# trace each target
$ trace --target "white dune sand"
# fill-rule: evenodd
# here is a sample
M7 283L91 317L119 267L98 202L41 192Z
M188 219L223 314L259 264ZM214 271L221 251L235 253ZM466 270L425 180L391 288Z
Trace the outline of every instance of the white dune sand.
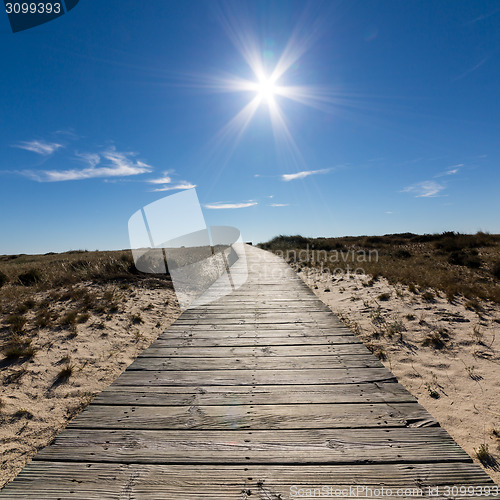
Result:
M306 270L298 273L319 298L350 327L396 376L399 380L440 423L456 441L479 464L475 451L483 444L487 445L492 458L500 464L500 305L481 301L482 313L467 308L465 299L461 298L449 303L444 295L434 292L435 301L425 301L421 293L413 293L404 285L391 286L383 277L368 286L371 276L361 275L336 279L329 275ZM487 473L500 485L500 465L496 468L484 467ZM382 300L384 293L390 295L389 300Z

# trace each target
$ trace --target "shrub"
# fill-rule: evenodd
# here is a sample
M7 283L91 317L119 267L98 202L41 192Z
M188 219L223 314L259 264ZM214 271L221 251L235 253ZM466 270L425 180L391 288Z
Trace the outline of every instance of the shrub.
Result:
M82 313L77 317L76 321L81 324L85 323L89 320L90 316L90 314L88 313Z
M33 268L23 273L18 276L18 280L22 285L26 286L30 286L38 283L42 281L43 277L39 270L35 268Z
M6 322L10 327L12 331L13 332L17 334L22 333L25 325L27 321L27 319L23 316L17 314L15 315L11 315L7 318Z
M465 308L469 310L474 311L477 313L483 312L482 311L482 307L478 301L474 299L470 299L472 300L468 300L465 304Z
M407 250L401 249L396 252L395 256L400 259L407 259L411 257L413 255Z
M473 269L477 269L481 267L482 263L481 259L477 256L468 256L466 260L465 261L465 266L466 266Z
M22 344L14 344L4 350L3 353L5 357L8 361L17 361L21 359L29 359L33 357L36 352L35 348L31 347L30 345Z
M496 261L493 266L492 273L494 277L500 280L500 261Z
M379 295L378 298L381 301L387 301L391 298L391 294L389 293L383 293Z
M8 282L9 280L7 275L0 271L0 288Z
M422 294L422 299L426 301L427 302L432 302L436 299L435 298L434 294L430 291L427 291Z
M77 315L78 315L77 311L69 311L61 318L60 323L63 326L71 326L76 324L77 322Z
M47 328L52 326L52 315L50 311L45 309L40 311L39 311L36 317L35 318L35 325L39 328Z

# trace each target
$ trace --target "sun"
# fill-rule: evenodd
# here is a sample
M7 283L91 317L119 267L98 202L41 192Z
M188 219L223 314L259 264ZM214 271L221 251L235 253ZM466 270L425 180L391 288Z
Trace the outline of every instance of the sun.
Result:
M272 78L261 77L256 85L257 94L260 99L268 102L272 101L277 93L277 86Z
M336 112L344 97L328 85L294 84L288 80L298 75L299 62L317 40L317 35L311 36L307 30L302 29L305 21L301 21L300 26L295 29L280 54L263 50L258 38L248 25L239 20L239 15L231 10L227 13L223 10L221 14L221 21L228 36L248 67L244 77L229 73L222 77L203 75L197 84L217 92L241 92L247 94L249 98L240 110L218 131L213 139L214 149L227 147L231 155L259 108L266 107L270 118L270 123L276 144L284 158L301 166L305 165L300 151L289 126L290 114L293 119L293 108L288 108L290 101L329 113Z

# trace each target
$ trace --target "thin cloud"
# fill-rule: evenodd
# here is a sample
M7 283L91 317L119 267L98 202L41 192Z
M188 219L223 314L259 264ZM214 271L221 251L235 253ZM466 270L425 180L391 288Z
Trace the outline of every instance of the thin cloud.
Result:
M161 192L175 190L181 190L192 189L196 187L196 185L191 183L185 182L181 182L181 183L174 185L168 185L161 188L154 189L153 192Z
M497 8L490 12L485 14L482 14L479 16L464 24L467 25L473 24L484 20L494 15L500 11L500 8Z
M475 65L468 69L464 72L458 76L453 79L453 81L457 81L462 79L464 78L478 69L486 63L489 58L490 57L485 57Z
M43 156L48 156L52 154L59 149L64 147L63 145L56 143L49 143L51 142L32 140L34 141L24 141L19 143L12 146L13 147L33 152Z
M389 215L394 213L391 211L387 211L383 213L388 214L389 214Z
M434 181L422 181L424 182L417 183L402 190L402 192L406 192L414 194L418 198L422 197L427 198L436 196L445 189L445 186Z
M273 203L268 206L275 207L285 207L289 206L289 204L277 203Z
M208 209L234 209L245 208L253 206L258 205L258 203L253 201L248 201L250 202L236 203L229 203L217 202L209 204L205 204L204 207Z
M457 174L459 171L464 165L465 164L458 164L450 167L445 171L436 175L435 177L439 177L453 175Z
M320 169L322 170L317 170L303 171L291 174L283 174L281 177L283 181L287 182L292 180L301 179L305 178L312 175L320 174L324 174L328 173L332 169Z
M168 176L166 176L156 179L147 180L146 182L154 184L169 184L172 182L172 178Z
M101 159L100 155L95 153L80 153L76 152L75 155L79 158L83 160L87 164L89 168L93 168L97 166L100 163Z
M41 182L55 182L81 180L95 178L124 177L138 175L151 172L153 167L141 161L132 159L136 154L129 152L118 152L115 147L98 154L77 155L88 162L89 166L83 169L55 170L33 171L21 171L20 173L34 180ZM103 165L98 167L96 165Z

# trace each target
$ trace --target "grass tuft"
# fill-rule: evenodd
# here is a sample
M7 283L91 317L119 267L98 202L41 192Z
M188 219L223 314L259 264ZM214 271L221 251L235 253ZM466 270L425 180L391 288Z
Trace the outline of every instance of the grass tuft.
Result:
M378 296L378 300L382 301L386 301L390 300L391 296L391 294L386 292L387 293L383 293Z
M18 409L14 415L14 416L18 418L32 418L33 416L33 415L28 409L24 408L20 408L19 411Z
M59 371L56 378L57 382L62 383L67 382L73 373L74 369L73 365L69 364L66 365L66 366Z
M13 333L18 334L20 334L24 332L24 327L27 322L27 320L24 316L17 314L13 315L9 315L6 321Z
M492 467L490 468L496 467L497 463L493 456L490 454L488 444L483 443L476 449L474 449L476 456L483 466L488 467Z
M139 314L133 314L135 315L131 315L130 319L131 323L136 325L144 323L144 321L141 315Z
M436 349L441 349L445 347L445 342L441 333L439 332L435 332L428 334L424 339L422 343L423 346L432 347Z

